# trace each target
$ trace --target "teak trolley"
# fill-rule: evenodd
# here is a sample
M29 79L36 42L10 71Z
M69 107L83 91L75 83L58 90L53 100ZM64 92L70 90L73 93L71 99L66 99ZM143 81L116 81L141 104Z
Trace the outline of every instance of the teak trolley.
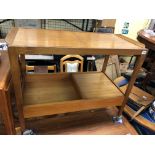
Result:
M101 108L112 106L118 106L119 108L118 119L122 114L122 112L129 96L129 94L136 78L136 76L144 60L147 51L143 45L122 35L81 32L58 31L38 29L33 29L13 28L8 35L6 39L9 45L9 54L11 66L14 88L15 86L15 92L20 124L23 131L25 128L25 123L24 118L28 118L40 116L85 110ZM60 54L65 55L69 54L90 55L105 55L105 60L103 66L102 72L65 73L41 74L27 74L25 71L25 60L24 58L25 54ZM137 56L137 59L134 71L125 94L106 76L105 72L109 57L109 55L133 55Z

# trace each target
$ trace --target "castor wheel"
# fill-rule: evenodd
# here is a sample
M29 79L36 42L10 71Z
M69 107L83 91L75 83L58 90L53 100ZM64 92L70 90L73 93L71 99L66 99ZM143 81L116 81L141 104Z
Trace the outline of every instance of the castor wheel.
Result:
M122 124L123 122L123 117L121 116L114 116L112 119L114 123L118 124Z
M26 129L22 134L23 135L36 135L35 131L34 133L33 130L30 129Z

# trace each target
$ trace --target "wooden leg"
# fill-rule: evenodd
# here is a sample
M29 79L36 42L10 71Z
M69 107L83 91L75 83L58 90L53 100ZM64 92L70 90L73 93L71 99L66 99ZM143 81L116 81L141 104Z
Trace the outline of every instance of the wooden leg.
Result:
M102 69L102 72L105 73L108 62L109 59L109 55L106 55L104 61Z
M146 106L142 106L131 118L131 121L137 116L145 109L146 109Z
M20 56L20 65L22 78L22 88L24 88L24 84L26 71L26 67L25 56L26 55L22 54Z
M9 50L9 55L11 68L12 76L13 81L14 89L16 89L15 93L16 101L17 108L19 116L19 120L21 127L24 132L25 129L25 124L23 110L23 106L22 108L23 102L22 90L21 81L21 74L19 64L19 59L17 54L16 53L16 49L12 47L10 47Z
M129 63L128 68L129 69L134 56L131 56Z
M26 68L25 55L23 54L20 55L21 62L21 66L22 76L24 77L26 73Z
M3 108L2 115L3 119L7 134L10 135L16 134L14 122L12 111L10 99L10 96L6 96L8 95L4 92L2 93L3 95Z
M118 115L119 116L121 116L124 108L128 100L129 95L136 79L137 77L137 75L145 59L145 57L147 53L146 51L143 51L141 55L137 56L137 60L135 65L134 70L132 74L131 78L125 93L124 98L122 105L119 110Z

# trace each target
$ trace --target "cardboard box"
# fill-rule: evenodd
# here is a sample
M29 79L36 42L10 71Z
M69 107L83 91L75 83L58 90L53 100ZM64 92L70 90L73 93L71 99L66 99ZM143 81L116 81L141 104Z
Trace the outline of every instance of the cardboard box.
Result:
M99 27L115 27L116 19L104 19L99 22Z

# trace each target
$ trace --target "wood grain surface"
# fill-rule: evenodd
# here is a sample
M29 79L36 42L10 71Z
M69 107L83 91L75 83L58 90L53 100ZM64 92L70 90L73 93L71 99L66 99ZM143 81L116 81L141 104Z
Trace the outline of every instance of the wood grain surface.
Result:
M90 54L116 54L114 55L121 54L128 55L137 54L141 54L141 51L146 49L138 44L132 43L135 42L135 41L120 37L120 34L119 36L114 34L104 34L89 32L76 32L64 31L52 30L34 29L14 28L8 35L6 39L9 44L9 46L18 47L19 47L18 53L19 52L33 54L35 53L40 54L49 54L47 53L54 54L81 54L85 55ZM23 48L28 51L22 51Z

